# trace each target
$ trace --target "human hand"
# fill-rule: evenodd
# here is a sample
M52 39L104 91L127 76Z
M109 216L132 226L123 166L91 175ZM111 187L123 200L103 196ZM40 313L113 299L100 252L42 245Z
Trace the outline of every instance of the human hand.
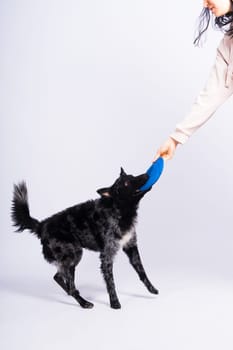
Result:
M153 160L154 163L159 157L161 157L165 160L170 160L174 155L176 148L179 143L179 142L170 137L165 141L165 142L158 150Z

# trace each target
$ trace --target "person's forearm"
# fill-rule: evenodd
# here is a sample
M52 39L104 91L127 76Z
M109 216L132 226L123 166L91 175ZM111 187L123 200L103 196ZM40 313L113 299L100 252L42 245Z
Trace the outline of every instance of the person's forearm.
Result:
M212 69L208 80L205 87L200 93L192 107L190 112L182 122L178 123L174 132L170 136L175 140L182 144L186 142L191 135L197 130L212 116L219 106L223 104L233 93L233 86L232 73L229 69L229 67L232 63L233 58L233 54L230 55L230 48L222 41L219 46L215 64ZM231 44L232 53L233 51L233 44Z

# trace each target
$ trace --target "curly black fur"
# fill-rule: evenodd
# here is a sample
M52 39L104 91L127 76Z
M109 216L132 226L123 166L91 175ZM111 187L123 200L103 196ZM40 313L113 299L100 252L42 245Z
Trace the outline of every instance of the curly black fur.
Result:
M38 228L39 222L39 221L30 217L29 209L28 204L28 196L27 191L26 184L23 180L18 186L14 185L14 197L12 207L12 219L14 223L14 224L17 228L16 232L20 232L26 229L28 229L32 232L38 233L37 232L36 228Z
M103 188L96 191L102 196L98 199L85 202L66 209L40 222L30 216L27 191L25 182L20 183L18 186L14 186L14 191L12 207L12 221L18 232L28 229L37 235L41 242L44 258L50 263L55 263L58 269L54 279L67 293L75 298L82 307L89 308L93 306L93 304L82 298L75 286L74 281L75 268L81 260L83 247L100 253L101 269L107 288L110 300L110 304L112 308L121 308L120 303L117 296L113 276L113 259L119 249L122 248L129 258L130 262L137 272L140 278L150 292L156 294L158 293L147 277L142 264L138 250L137 245L135 226L139 201L147 191L140 191L140 188L147 180L148 175L144 174L134 177L126 174L122 168L120 176L111 187Z

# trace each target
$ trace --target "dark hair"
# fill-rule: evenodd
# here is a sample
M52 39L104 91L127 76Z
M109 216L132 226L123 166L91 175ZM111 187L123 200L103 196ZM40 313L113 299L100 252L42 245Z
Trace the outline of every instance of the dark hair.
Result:
M221 30L228 35L232 37L233 37L233 11L230 12L222 16L214 18L208 8L203 8L203 9L199 17L199 22L197 26L197 33L194 41L194 45L199 47L204 34L204 39L212 17L213 28L214 27Z

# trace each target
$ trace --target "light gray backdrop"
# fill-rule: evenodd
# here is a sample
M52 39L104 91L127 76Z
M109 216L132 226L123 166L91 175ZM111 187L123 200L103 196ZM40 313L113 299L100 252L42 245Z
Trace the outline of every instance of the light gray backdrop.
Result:
M232 210L233 206L232 113L232 98L228 101L202 129L184 146L179 147L173 160L167 163L162 177L141 203L138 224L138 240L146 271L162 294L152 298L139 282L122 253L116 260L116 279L123 310L116 312L109 309L107 295L99 270L98 254L84 253L77 282L85 296L94 301L96 307L90 311L82 310L53 283L54 268L44 262L38 240L28 233L15 234L11 226L10 211L13 184L24 178L28 184L31 215L42 219L68 206L97 196L96 191L99 187L111 185L118 175L122 165L127 172L137 175L148 168L157 149L187 112L206 79L215 57L216 47L223 34L210 30L205 48L195 48L192 44L196 19L202 9L202 2L179 0L167 3L149 0L66 0L20 0L1 0L0 5L0 62L1 66L0 93L1 126L0 130L1 178L0 198L1 202L0 268L1 278L1 349L55 349L75 346L90 350L97 343L104 348L140 349L154 344L159 349L220 349L225 338L225 349L232 349L233 342L230 323L232 313L233 281Z

